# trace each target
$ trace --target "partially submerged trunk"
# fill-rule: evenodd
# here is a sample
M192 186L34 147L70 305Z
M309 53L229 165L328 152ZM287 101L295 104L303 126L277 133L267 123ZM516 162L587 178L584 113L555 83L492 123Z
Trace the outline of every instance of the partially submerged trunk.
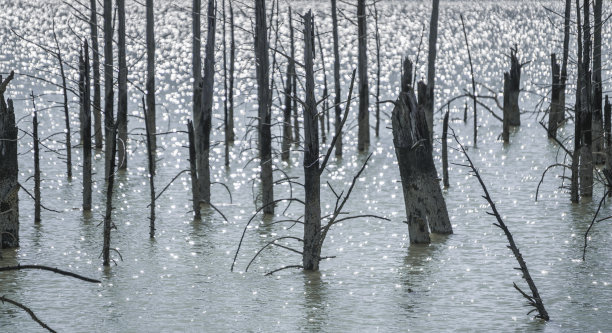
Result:
M114 184L115 170L115 160L117 151L116 146L117 130L117 126L115 123L110 130L110 135L107 135L107 138L110 138L110 144L111 150L110 155L109 176L107 181L106 198L106 207L103 228L103 266L110 266L110 247L112 223L112 200Z
M39 146L38 123L38 113L35 105L33 92L31 94L34 112L33 113L33 119L32 126L33 130L32 137L33 135L34 169L34 223L41 223L41 200L40 181L41 183L40 174L40 157Z
M317 271L319 267L320 256L321 222L320 191L319 150L317 114L316 102L314 95L315 86L314 81L313 58L312 25L313 19L310 11L304 15L304 41L305 45L304 52L304 62L306 74L305 80L306 90L306 99L304 107L304 170L305 206L304 225L303 266L305 270L310 270Z
M146 0L146 36L147 58L147 68L146 91L146 105L148 116L148 127L150 131L149 138L151 142L151 147L154 157L157 146L155 133L156 131L156 119L155 96L155 52L154 21L154 15L153 0ZM152 167L155 169L155 162Z
M99 57L98 36L97 13L97 0L90 0L90 19L89 23L90 27L90 35L92 46L92 51L93 55L92 59L93 73L93 85L94 89L93 102L94 125L95 141L95 147L100 150L103 146L103 141L101 114L101 98L100 75L100 64Z
M583 36L583 55L582 64L583 68L581 74L582 83L580 96L581 104L581 114L580 118L582 139L580 151L580 195L583 197L592 197L593 191L593 165L592 142L593 138L592 131L592 98L591 94L592 88L590 66L590 51L591 47L590 32L590 19L589 0L584 0L583 9L584 9Z
M562 117L564 112L560 98L561 98L561 92L562 88L561 81L561 76L560 67L556 60L556 55L553 53L551 56L552 88L550 109L549 113L548 132L548 137L555 138L559 124L563 121Z
M17 138L18 130L15 121L15 114L12 99L5 100L4 93L8 84L15 77L13 71L4 81L0 75L0 248L14 248L19 246L19 215L18 192L20 186L18 182Z
M118 133L119 142L118 147L118 169L127 169L127 109L128 105L127 86L127 70L126 37L126 25L125 0L117 0L118 24L118 63L119 67L118 78L118 107L117 111Z
M380 94L381 72L381 63L380 59L381 45L379 29L378 24L378 11L376 6L376 2L374 2L375 35L376 49L376 61L377 65L376 76L376 92L375 96L376 100L376 113L375 132L375 136L379 138L380 116Z
M443 184L445 188L449 188L448 162L448 150L447 146L448 128L449 116L450 110L447 110L446 114L445 114L443 122L442 145L442 154L443 176Z
M337 137L336 141L335 154L337 156L342 156L342 131L338 132L341 126L342 111L340 106L341 100L340 70L339 42L338 33L338 22L337 15L336 0L331 0L332 22L333 47L334 59L334 78L335 96L334 100L335 120L335 130Z
M580 7L579 0L576 0L577 24L577 60L578 58L577 69L575 112L574 141L574 146L571 170L571 186L570 184L571 200L574 203L578 203L580 198L579 193L579 177L580 155L580 150L582 138L581 120L582 116L581 104L582 82L582 52L581 17L579 7Z
M358 124L358 151L365 151L367 146L370 144L369 113L369 96L367 52L367 33L366 10L365 0L358 0L357 8L358 24L358 64L359 86L359 101Z
M510 61L511 59L511 66L508 76L509 82L508 86L504 85L504 96L508 95L508 104L504 104L504 112L505 114L507 111L509 126L520 126L520 117L519 98L520 88L521 66L517 57L517 48L511 48Z
M84 42L84 59L82 73L83 78L81 108L82 112L81 116L82 124L83 173L83 179L82 206L84 211L89 211L92 207L92 156L91 151L92 147L91 120L90 79L89 52L87 41Z
M150 117L152 116L146 106L144 98L142 99L145 122L147 154L149 176L150 196L150 226L149 230L150 238L155 238L155 214L156 202L155 185L154 181L155 177L155 166L154 168L155 160L153 146L153 142L151 138L155 136L151 132L149 116Z
M429 141L430 136L423 106L417 104L413 89L410 85L412 65L409 59L404 59L401 92L392 113L392 123L395 149L401 176L410 239L411 243L430 243L428 223L432 232L451 234L452 229L446 208L445 202L438 184L437 174L433 160L432 147ZM420 84L423 88L427 86Z
M198 182L197 175L196 156L195 141L195 137L193 124L191 120L189 120L187 125L188 129L189 151L190 173L191 177L192 197L192 205L194 212L194 218L198 220L201 218L200 207L200 199Z
M113 138L114 118L114 109L113 64L113 52L112 48L113 40L113 28L112 21L113 11L112 0L104 0L104 12L103 16L104 20L104 62L105 106L104 110L105 136L105 177L106 181L110 177L111 161L111 156L114 149L111 145L115 144L115 139Z
M269 60L268 56L269 48L267 34L265 0L255 0L255 14L256 18L255 35L256 72L258 89L258 127L260 155L260 176L262 187L262 205L264 214L274 214L273 193L272 151L271 146L272 137L271 134L271 95L269 81Z

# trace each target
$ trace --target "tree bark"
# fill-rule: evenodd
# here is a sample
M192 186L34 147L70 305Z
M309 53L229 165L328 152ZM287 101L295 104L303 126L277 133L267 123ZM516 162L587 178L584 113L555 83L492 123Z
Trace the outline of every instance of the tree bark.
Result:
M235 45L234 24L234 20L232 0L229 1L230 21L229 20L230 28L230 53L229 76L228 109L228 138L229 142L234 142L235 138L234 125L234 99L233 101L234 93L234 81L235 59Z
M381 68L380 53L381 45L379 29L378 24L378 11L376 6L376 2L374 2L375 24L375 31L376 53L376 61L377 65L376 78L376 96L375 94L376 102L376 112L375 135L377 137L379 137L380 117L380 92L381 72Z
M560 67L556 60L556 55L553 53L551 56L552 88L550 109L549 113L548 132L548 138L555 138L557 131L559 125L562 120L562 114L564 110L560 108L562 107L560 99L561 95L562 86L561 79Z
M570 186L571 198L572 203L578 203L580 198L579 193L579 182L580 150L582 138L581 120L582 116L581 104L582 84L582 33L580 9L580 0L576 0L577 24L577 48L578 46L577 55L578 60L577 67L577 78L576 89L575 112L574 141L574 149L572 161L571 188Z
M118 63L119 67L118 78L118 107L117 111L118 133L119 142L118 149L118 169L122 170L127 168L127 109L128 105L127 86L126 29L125 0L117 0L118 24Z
M154 0L146 0L146 36L147 58L147 70L146 93L146 106L148 117L148 125L150 132L149 136L151 143L151 147L154 157L157 146L155 133L156 131L156 117L155 94L155 47L156 49L154 31ZM153 163L153 172L155 169L155 163Z
M35 209L34 218L34 223L36 224L41 222L41 198L40 181L41 183L40 174L40 157L39 146L38 123L38 113L36 109L35 100L33 92L31 94L34 112L33 113L33 120L32 124L33 130L33 141L34 163L34 211Z
M92 207L92 156L91 152L92 146L91 123L91 111L90 88L90 75L89 50L87 41L84 42L84 67L82 72L83 74L83 98L81 102L82 119L83 165L83 180L82 205L84 211L90 211ZM95 55L95 50L92 51Z
M294 143L298 146L300 142L299 125L299 120L297 104L297 78L295 66L295 45L293 24L292 15L292 10L289 6L289 24L290 46L290 57L289 61L293 63L291 77L292 75L292 97L293 103L292 107L293 111L294 119L293 129L294 133Z
M230 143L229 136L230 138L229 129L229 122L228 115L229 117L228 84L227 54L226 27L226 7L225 0L222 0L222 36L223 58L223 71L224 93L224 126L225 146L224 144L225 152L225 166L228 167L230 163L229 158L229 147Z
M292 88L292 79L291 75L292 71L292 66L291 61L287 65L287 74L285 87L284 91L285 99L283 117L283 138L281 150L282 150L281 155L282 160L287 161L290 159L290 147L292 139L291 112L292 100L291 96Z
M442 154L443 176L443 184L445 188L449 188L448 162L448 150L447 146L448 126L449 116L450 110L447 110L446 114L445 114L443 122L442 145Z
M314 95L314 87L313 53L314 47L312 37L312 26L313 19L310 11L304 15L304 62L306 74L306 99L304 111L304 148L305 200L304 238L303 253L303 266L305 270L310 270L317 271L319 268L320 254L321 223L320 190L319 149L317 115L316 101Z
M429 137L431 144L433 141L433 120L434 98L435 76L435 64L437 49L438 22L439 10L439 0L432 0L432 11L430 23L428 61L427 86L428 87L425 108L425 112L430 138Z
M103 266L110 266L110 247L112 223L112 201L115 171L115 162L117 150L116 141L118 124L113 124L110 130L110 135L107 135L107 139L110 138L110 144L111 150L110 155L109 176L107 181L106 202L106 206L103 230Z
M509 81L508 90L504 89L504 96L508 95L508 102L510 103L504 105L504 108L508 107L507 111L508 117L508 121L510 126L520 126L520 116L519 99L520 87L521 65L517 57L517 48L511 48L511 52L510 56L511 62L511 68L508 73L508 77Z
M334 59L334 75L335 97L334 101L335 119L335 131L337 135L335 151L335 156L342 156L342 131L338 132L341 126L342 110L340 105L341 103L340 68L339 43L338 32L338 24L337 13L336 0L331 0L332 22L333 47Z
M18 192L20 186L18 182L17 139L18 130L15 121L15 114L12 99L5 100L4 93L8 84L14 77L12 70L10 74L4 81L0 75L0 248L14 248L19 246L19 215Z
M260 156L260 176L262 184L262 205L264 214L274 214L273 195L273 180L272 165L271 142L271 119L269 73L268 43L267 34L265 0L255 0L255 14L256 18L255 37L256 72L258 87L258 115L259 121L258 125Z
M145 101L143 97L143 108L145 120L145 124L147 147L147 154L149 175L150 195L150 226L149 230L150 238L155 238L155 214L156 202L155 185L154 181L155 177L155 168L154 166L155 162L152 137L154 137L151 132L150 123L150 119L151 115L146 107Z
M199 176L201 167L199 159L200 159L200 141L203 140L203 134L199 125L202 121L202 81L203 83L201 64L201 17L201 0L193 0L192 5L192 51L193 97L193 108L192 112L195 125L194 127L195 135L194 141L195 143L196 156L195 161L197 168L197 175ZM200 184L199 179L197 184L199 192ZM200 203L198 202L198 208Z
M604 163L605 159L603 134L602 105L603 94L602 89L602 5L602 0L594 0L594 5L593 9L594 17L593 52L592 103L592 132L593 164L600 165Z
M188 119L188 123L187 125L188 129L189 145L189 154L190 170L192 189L192 201L194 213L194 218L198 220L201 218L200 207L200 199L198 182L197 175L196 157L195 140L194 130L192 121Z
M567 79L567 68L569 56L570 27L571 11L571 0L565 0L564 26L563 56L562 62L561 73L561 84L559 100L561 104L559 108L563 111L559 119L561 121L565 121L565 108L566 104L565 97L565 91Z
M580 98L581 98L581 125L582 143L580 151L580 195L583 197L592 197L593 189L593 165L592 142L592 100L591 91L592 87L591 80L590 63L591 47L590 24L590 17L589 0L584 0L583 7L584 12L583 33L583 37L582 82Z
M509 143L510 115L510 94L505 92L511 90L511 82L510 75L507 71L504 74L504 84L503 107L503 129L502 136L504 143Z
M365 0L358 0L357 8L358 24L358 64L359 86L359 101L358 124L358 151L365 151L367 146L370 144L369 113L369 92L367 66L367 28L365 4Z
M114 105L113 68L113 30L112 21L113 11L112 0L104 0L104 12L103 16L104 20L104 68L105 100L104 116L105 128L105 179L108 179L110 175L111 160L111 155L114 148L110 146L116 141L113 137L114 119L114 113L113 109Z
M92 58L94 90L93 103L94 123L95 143L95 147L100 150L103 146L103 141L101 114L101 97L100 74L99 50L98 43L97 8L97 0L90 0L90 34L92 45L92 50L93 56Z

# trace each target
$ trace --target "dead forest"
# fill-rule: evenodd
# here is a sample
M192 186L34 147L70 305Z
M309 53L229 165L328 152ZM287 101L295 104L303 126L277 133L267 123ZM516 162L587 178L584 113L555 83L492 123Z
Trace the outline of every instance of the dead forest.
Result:
M78 283L68 297L111 304L124 310L164 300L180 309L174 290L152 301L169 280L178 288L197 288L205 298L200 324L237 316L240 330L259 330L232 311L236 303L251 296L256 308L295 301L276 289L302 291L307 318L330 319L307 309L334 308L333 285L345 283L365 302L376 293L419 299L401 309L412 315L413 307L439 318L450 304L488 302L482 307L503 309L515 322L549 324L561 317L580 316L567 308L598 309L609 295L607 248L612 190L612 112L609 62L612 7L600 0L578 0L508 3L438 0L398 2L382 0L325 0L311 2L279 0L59 0L41 4L26 0L0 3L7 23L0 31L0 309L0 327L14 328L22 319L50 332L70 318L73 307L65 301L58 319L14 287L33 273L40 284L53 283L48 299ZM562 282L596 274L597 289L576 288L576 294L600 293L593 302L567 300L554 271ZM142 319L120 314L118 324L104 322L104 330L176 329L171 323L134 325ZM471 290L454 290L451 277L482 281L468 287L486 290L469 300ZM358 330L338 323L319 327L310 321L306 328L317 331ZM127 279L151 279L141 294ZM411 325L390 320L381 326L391 331ZM441 288L452 295L433 300ZM230 295L209 295L209 289L219 289ZM111 294L124 284L126 289L116 299ZM371 306L388 311L376 297ZM226 303L217 310L208 310L208 304ZM297 327L280 325L273 329L292 331ZM41 13L29 23L23 16ZM605 329L607 318L593 324ZM437 303L423 311L421 303Z

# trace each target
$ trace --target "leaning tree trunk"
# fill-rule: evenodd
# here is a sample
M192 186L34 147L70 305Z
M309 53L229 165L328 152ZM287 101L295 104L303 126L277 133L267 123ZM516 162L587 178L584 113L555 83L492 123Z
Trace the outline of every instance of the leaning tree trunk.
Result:
M358 0L357 8L358 24L358 64L359 86L359 101L358 124L358 151L365 151L370 142L369 115L369 92L367 68L367 33L366 10L365 0Z
M402 77L401 92L392 113L392 123L395 149L401 176L406 212L408 219L409 234L411 243L429 243L428 220L432 232L451 234L452 228L448 215L445 202L438 184L437 174L433 160L432 147L429 141L429 135L425 113L422 105L417 106L416 98L410 84L412 69L412 63L406 58L403 65L404 69Z
M562 120L562 115L564 111L561 107L562 107L560 99L561 95L562 86L561 85L561 78L560 67L556 60L556 54L551 54L552 88L550 109L549 113L548 134L548 138L555 138L559 124Z
M215 0L209 0L207 11L208 23L207 40L205 48L204 73L202 81L202 108L199 112L199 117L195 117L196 136L200 138L196 140L198 175L200 198L204 203L210 203L210 164L209 160L210 148L210 139L212 119L213 94L214 82L214 55L216 24L216 15Z
M313 19L310 11L304 15L304 41L305 45L304 52L304 62L306 75L305 79L306 83L306 99L304 107L304 144L305 206L304 225L303 266L305 270L310 270L317 271L319 268L320 254L321 223L320 190L319 149L317 115L316 101L314 95L315 84L314 86L313 53L314 48L312 36L312 26Z
M154 24L154 5L153 0L146 0L146 36L147 58L147 70L146 93L146 106L148 118L148 126L151 132L149 136L151 143L151 147L154 157L157 147L156 138L155 134L156 130L156 119L155 96L155 49ZM153 171L155 168L155 162L153 165Z
M0 248L13 248L19 246L19 215L18 192L20 186L18 182L17 139L18 130L16 126L14 109L12 100L5 101L4 93L8 84L14 77L12 70L10 74L4 81L0 75Z
M433 120L434 98L435 76L435 70L436 50L438 30L439 0L432 0L432 10L430 23L428 61L427 86L428 87L425 106L425 112L430 138L430 143L433 143Z
M583 36L582 82L580 98L581 100L581 124L582 144L580 150L580 193L582 197L592 197L593 189L593 165L592 142L592 99L591 92L592 86L591 81L590 62L591 48L589 0L584 0L583 9L584 9Z
M127 109L128 105L127 82L126 27L125 0L117 0L118 24L118 63L119 67L118 78L118 107L117 111L118 133L119 144L118 147L118 169L127 169Z
M262 184L262 205L264 214L274 214L273 195L273 182L271 140L271 110L270 106L271 98L269 80L269 68L267 31L266 18L265 0L255 0L255 14L256 18L255 35L255 40L256 72L258 88L258 117L259 121L258 125L260 156L260 176Z
M105 179L108 179L110 175L111 161L111 156L114 149L111 145L115 143L115 139L113 138L114 118L114 114L113 109L114 105L113 70L113 52L112 48L113 40L113 28L112 21L113 11L112 0L104 0L104 12L103 16L104 20L104 61L105 107L104 111L105 135Z
M101 98L100 75L99 46L98 48L98 34L96 0L90 0L90 34L92 42L93 64L93 73L94 89L93 104L94 122L95 146L97 149L101 149L103 145L101 118Z
M84 46L83 83L83 89L81 105L82 114L81 117L82 121L83 163L83 181L82 204L84 212L92 209L92 156L91 151L92 147L91 128L90 79L89 50L87 41L85 41Z
M509 104L504 106L504 108L508 107L507 111L508 117L508 121L510 126L520 126L520 118L519 99L520 87L521 65L518 59L516 54L518 49L515 48L511 48L511 53L510 57L511 61L511 68L508 74L509 82L508 89L504 88L504 96L508 93L508 100Z
M603 133L602 108L602 101L603 97L602 86L602 26L602 0L595 0L593 9L594 15L593 51L592 104L592 138L593 163L600 166L605 161Z
M339 42L338 33L338 22L337 15L336 0L331 0L332 22L333 47L334 59L334 76L335 96L334 100L335 120L335 130L337 137L336 141L335 154L337 156L342 156L342 131L339 132L341 125L342 111L340 106L341 100L340 70Z

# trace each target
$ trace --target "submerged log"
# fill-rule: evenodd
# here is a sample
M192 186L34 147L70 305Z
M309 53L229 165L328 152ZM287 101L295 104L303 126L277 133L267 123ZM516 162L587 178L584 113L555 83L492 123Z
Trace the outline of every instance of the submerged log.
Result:
M4 93L8 84L14 77L14 73L12 71L9 76L4 81L0 75L0 248L13 248L19 246L19 216L18 193L19 188L18 179L17 144L17 134L18 130L16 126L14 109L12 100L5 101Z
M429 140L430 136L423 106L417 105L414 92L409 83L411 78L405 74L412 72L412 63L406 58L403 65L402 89L392 113L392 124L395 150L400 170L410 238L410 243L430 243L428 224L432 232L447 234L453 233L442 193L438 184L437 174L433 160L431 144ZM425 92L425 84L419 83L419 92Z

